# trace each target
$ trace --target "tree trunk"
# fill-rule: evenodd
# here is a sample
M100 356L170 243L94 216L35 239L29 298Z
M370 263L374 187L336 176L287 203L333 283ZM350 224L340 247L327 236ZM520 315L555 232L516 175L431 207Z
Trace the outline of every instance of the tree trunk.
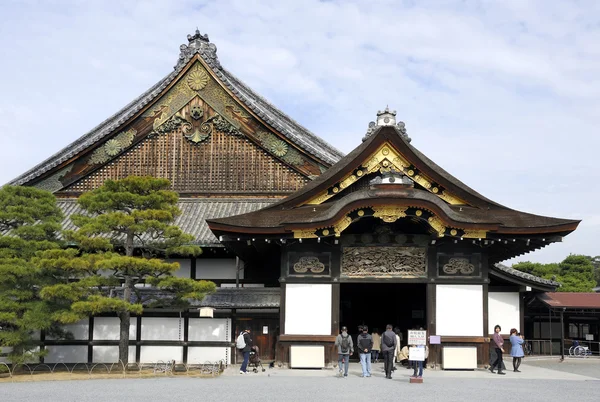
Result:
M126 367L128 363L129 339L129 334L131 314L128 310L119 314L120 322L120 331L119 354L119 358Z
M131 315L130 311L124 311L119 313L120 325L119 359L123 362L126 368L128 364L129 339L129 335L131 319ZM126 271L123 298L127 302L131 302L131 298L133 285L131 277ZM125 250L126 248L126 255L130 257L133 256L133 234L128 233L126 237Z

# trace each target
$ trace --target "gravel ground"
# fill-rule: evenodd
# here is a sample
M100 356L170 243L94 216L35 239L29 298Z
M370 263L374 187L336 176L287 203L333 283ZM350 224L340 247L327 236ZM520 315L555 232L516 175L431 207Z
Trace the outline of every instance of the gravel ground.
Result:
M11 383L0 384L0 401L75 401L79 402L124 400L145 402L161 400L176 401L198 400L205 401L238 401L242 399L249 401L347 401L387 398L405 399L410 395L410 400L445 401L508 401L518 398L523 401L561 401L575 399L579 402L599 400L600 381L591 380L566 380L522 379L506 376L472 377L465 373L465 377L426 376L423 384L409 384L406 375L399 375L392 380L385 380L382 374L374 373L372 378L361 378L352 373L347 379L337 378L332 372L325 375L267 375L234 375L210 379L172 378L70 381Z

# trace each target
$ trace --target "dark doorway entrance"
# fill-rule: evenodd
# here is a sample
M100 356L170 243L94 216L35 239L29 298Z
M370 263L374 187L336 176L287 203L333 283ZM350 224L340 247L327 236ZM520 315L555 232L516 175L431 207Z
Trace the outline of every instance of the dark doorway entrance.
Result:
M400 328L403 335L403 345L406 344L407 330L420 327L427 328L426 311L426 284L378 283L355 283L349 284L345 283L340 285L340 326L347 326L354 339L358 331L357 326L367 324L370 333L375 328L379 329L379 334L384 331L387 324Z

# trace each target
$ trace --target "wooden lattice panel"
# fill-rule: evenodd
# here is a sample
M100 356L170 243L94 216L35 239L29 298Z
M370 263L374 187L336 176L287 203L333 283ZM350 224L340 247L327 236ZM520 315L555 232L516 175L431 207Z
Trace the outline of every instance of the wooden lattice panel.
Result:
M173 190L182 193L283 193L296 191L305 185L308 180L304 177L266 153L244 137L214 131L207 140L199 144L195 144L186 139L179 129L169 134L161 135L146 139L116 159L84 178L69 186L65 191L80 192L92 190L102 185L106 179L119 179L132 175L166 178L171 181Z

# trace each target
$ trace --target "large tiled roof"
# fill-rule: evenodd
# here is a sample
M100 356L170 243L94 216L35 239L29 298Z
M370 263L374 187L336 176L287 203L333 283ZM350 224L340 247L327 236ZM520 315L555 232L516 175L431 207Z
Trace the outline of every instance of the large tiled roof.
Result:
M206 223L206 219L213 218L231 216L250 212L267 206L276 200L270 199L241 199L197 198L190 198L188 199L180 199L178 205L182 212L180 216L176 218L175 224L179 226L184 232L194 236L194 243L200 246L222 246L218 240L209 229ZM67 230L72 230L76 229L70 218L73 214L82 213L82 210L75 199L59 199L58 204L65 216L63 223L63 228Z
M232 92L251 110L268 124L298 146L319 159L329 164L334 164L343 156L341 152L330 145L293 120L251 89L231 73L222 67L216 55L216 46L209 42L207 35L200 35L198 30L194 36L188 36L189 44L180 46L181 52L177 63L173 71L144 93L112 116L74 142L9 183L13 185L23 185L45 173L78 154L112 133L142 109L157 98L162 92L179 74L193 57L198 54L227 88Z
M205 297L198 305L202 307L225 308L280 308L280 288L218 288L216 292Z

